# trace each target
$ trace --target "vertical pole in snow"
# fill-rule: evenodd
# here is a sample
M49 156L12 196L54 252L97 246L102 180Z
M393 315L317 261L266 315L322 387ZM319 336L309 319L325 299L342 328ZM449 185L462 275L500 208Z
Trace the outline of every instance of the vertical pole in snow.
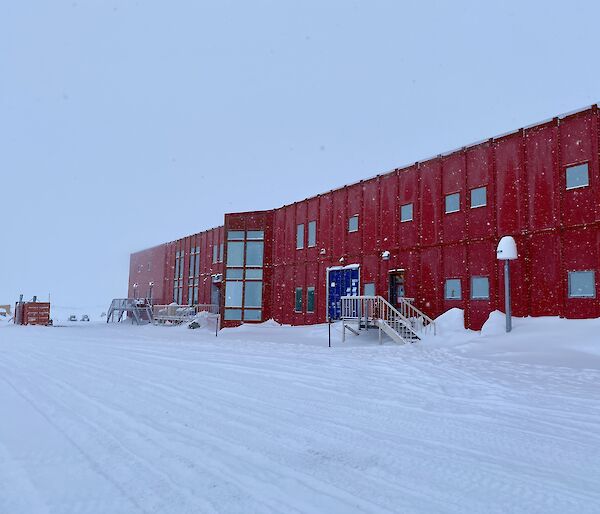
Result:
M512 328L511 309L510 277L510 273L509 260L505 260L504 271L505 293L505 302L506 324L506 333L511 332Z
M328 319L328 347L331 348L331 321L332 320Z

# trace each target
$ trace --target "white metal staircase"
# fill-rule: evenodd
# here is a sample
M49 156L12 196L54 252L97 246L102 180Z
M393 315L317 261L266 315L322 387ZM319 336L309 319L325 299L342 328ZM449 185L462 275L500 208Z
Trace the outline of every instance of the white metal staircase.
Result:
M127 313L135 323L139 325L152 322L153 317L151 300L145 299L123 298L125 299L113 299L109 308L107 316L107 322L114 322L116 317L116 322L121 322Z
M414 306L411 298L403 298L399 306L395 307L380 296L342 296L341 301L341 317L343 325L343 339L347 329L358 335L361 329L377 328L379 332L379 341L382 342L382 331L394 341L402 344L419 341L424 335L435 335L435 321ZM355 324L356 330L351 326Z

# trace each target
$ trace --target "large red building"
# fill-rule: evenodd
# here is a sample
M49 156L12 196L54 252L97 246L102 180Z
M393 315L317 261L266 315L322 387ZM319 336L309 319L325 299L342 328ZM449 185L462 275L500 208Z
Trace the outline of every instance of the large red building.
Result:
M599 112L596 106L491 139L270 211L225 214L223 226L132 254L130 271L129 296L152 296L155 303L202 304L220 303L224 326L270 319L292 324L318 323L337 316L336 301L344 294L377 294L394 303L396 296L414 297L416 306L432 317L454 307L464 309L467 328L479 329L493 309L503 310L503 273L495 254L496 243L504 234L516 237L520 258L512 264L513 312L516 316L555 316L587 318L600 316L600 292L597 277L600 270L600 235Z

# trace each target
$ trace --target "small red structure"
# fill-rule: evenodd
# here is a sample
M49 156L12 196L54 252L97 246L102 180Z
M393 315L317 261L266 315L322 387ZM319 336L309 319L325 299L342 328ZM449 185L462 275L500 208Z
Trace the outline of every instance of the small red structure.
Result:
M25 302L21 301L16 303L14 320L15 324L24 325L42 325L46 326L51 324L50 317L50 302L36 302L38 301Z

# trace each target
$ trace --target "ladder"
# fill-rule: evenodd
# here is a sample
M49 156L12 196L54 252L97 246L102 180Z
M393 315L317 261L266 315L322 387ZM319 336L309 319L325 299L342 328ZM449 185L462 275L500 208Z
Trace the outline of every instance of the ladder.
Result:
M384 333L394 341L401 344L412 343L420 340L427 335L435 335L436 329L434 320L415 307L410 298L403 298L399 306L395 307L380 296L342 296L341 301L341 316L343 327L343 340L345 340L346 329L357 335L361 329L377 328L379 332L379 342L382 343L382 334Z
M152 306L150 301L146 299L123 298L119 299L113 299L109 308L107 315L107 322L115 322L121 322L127 313L137 325L151 323L153 319Z

